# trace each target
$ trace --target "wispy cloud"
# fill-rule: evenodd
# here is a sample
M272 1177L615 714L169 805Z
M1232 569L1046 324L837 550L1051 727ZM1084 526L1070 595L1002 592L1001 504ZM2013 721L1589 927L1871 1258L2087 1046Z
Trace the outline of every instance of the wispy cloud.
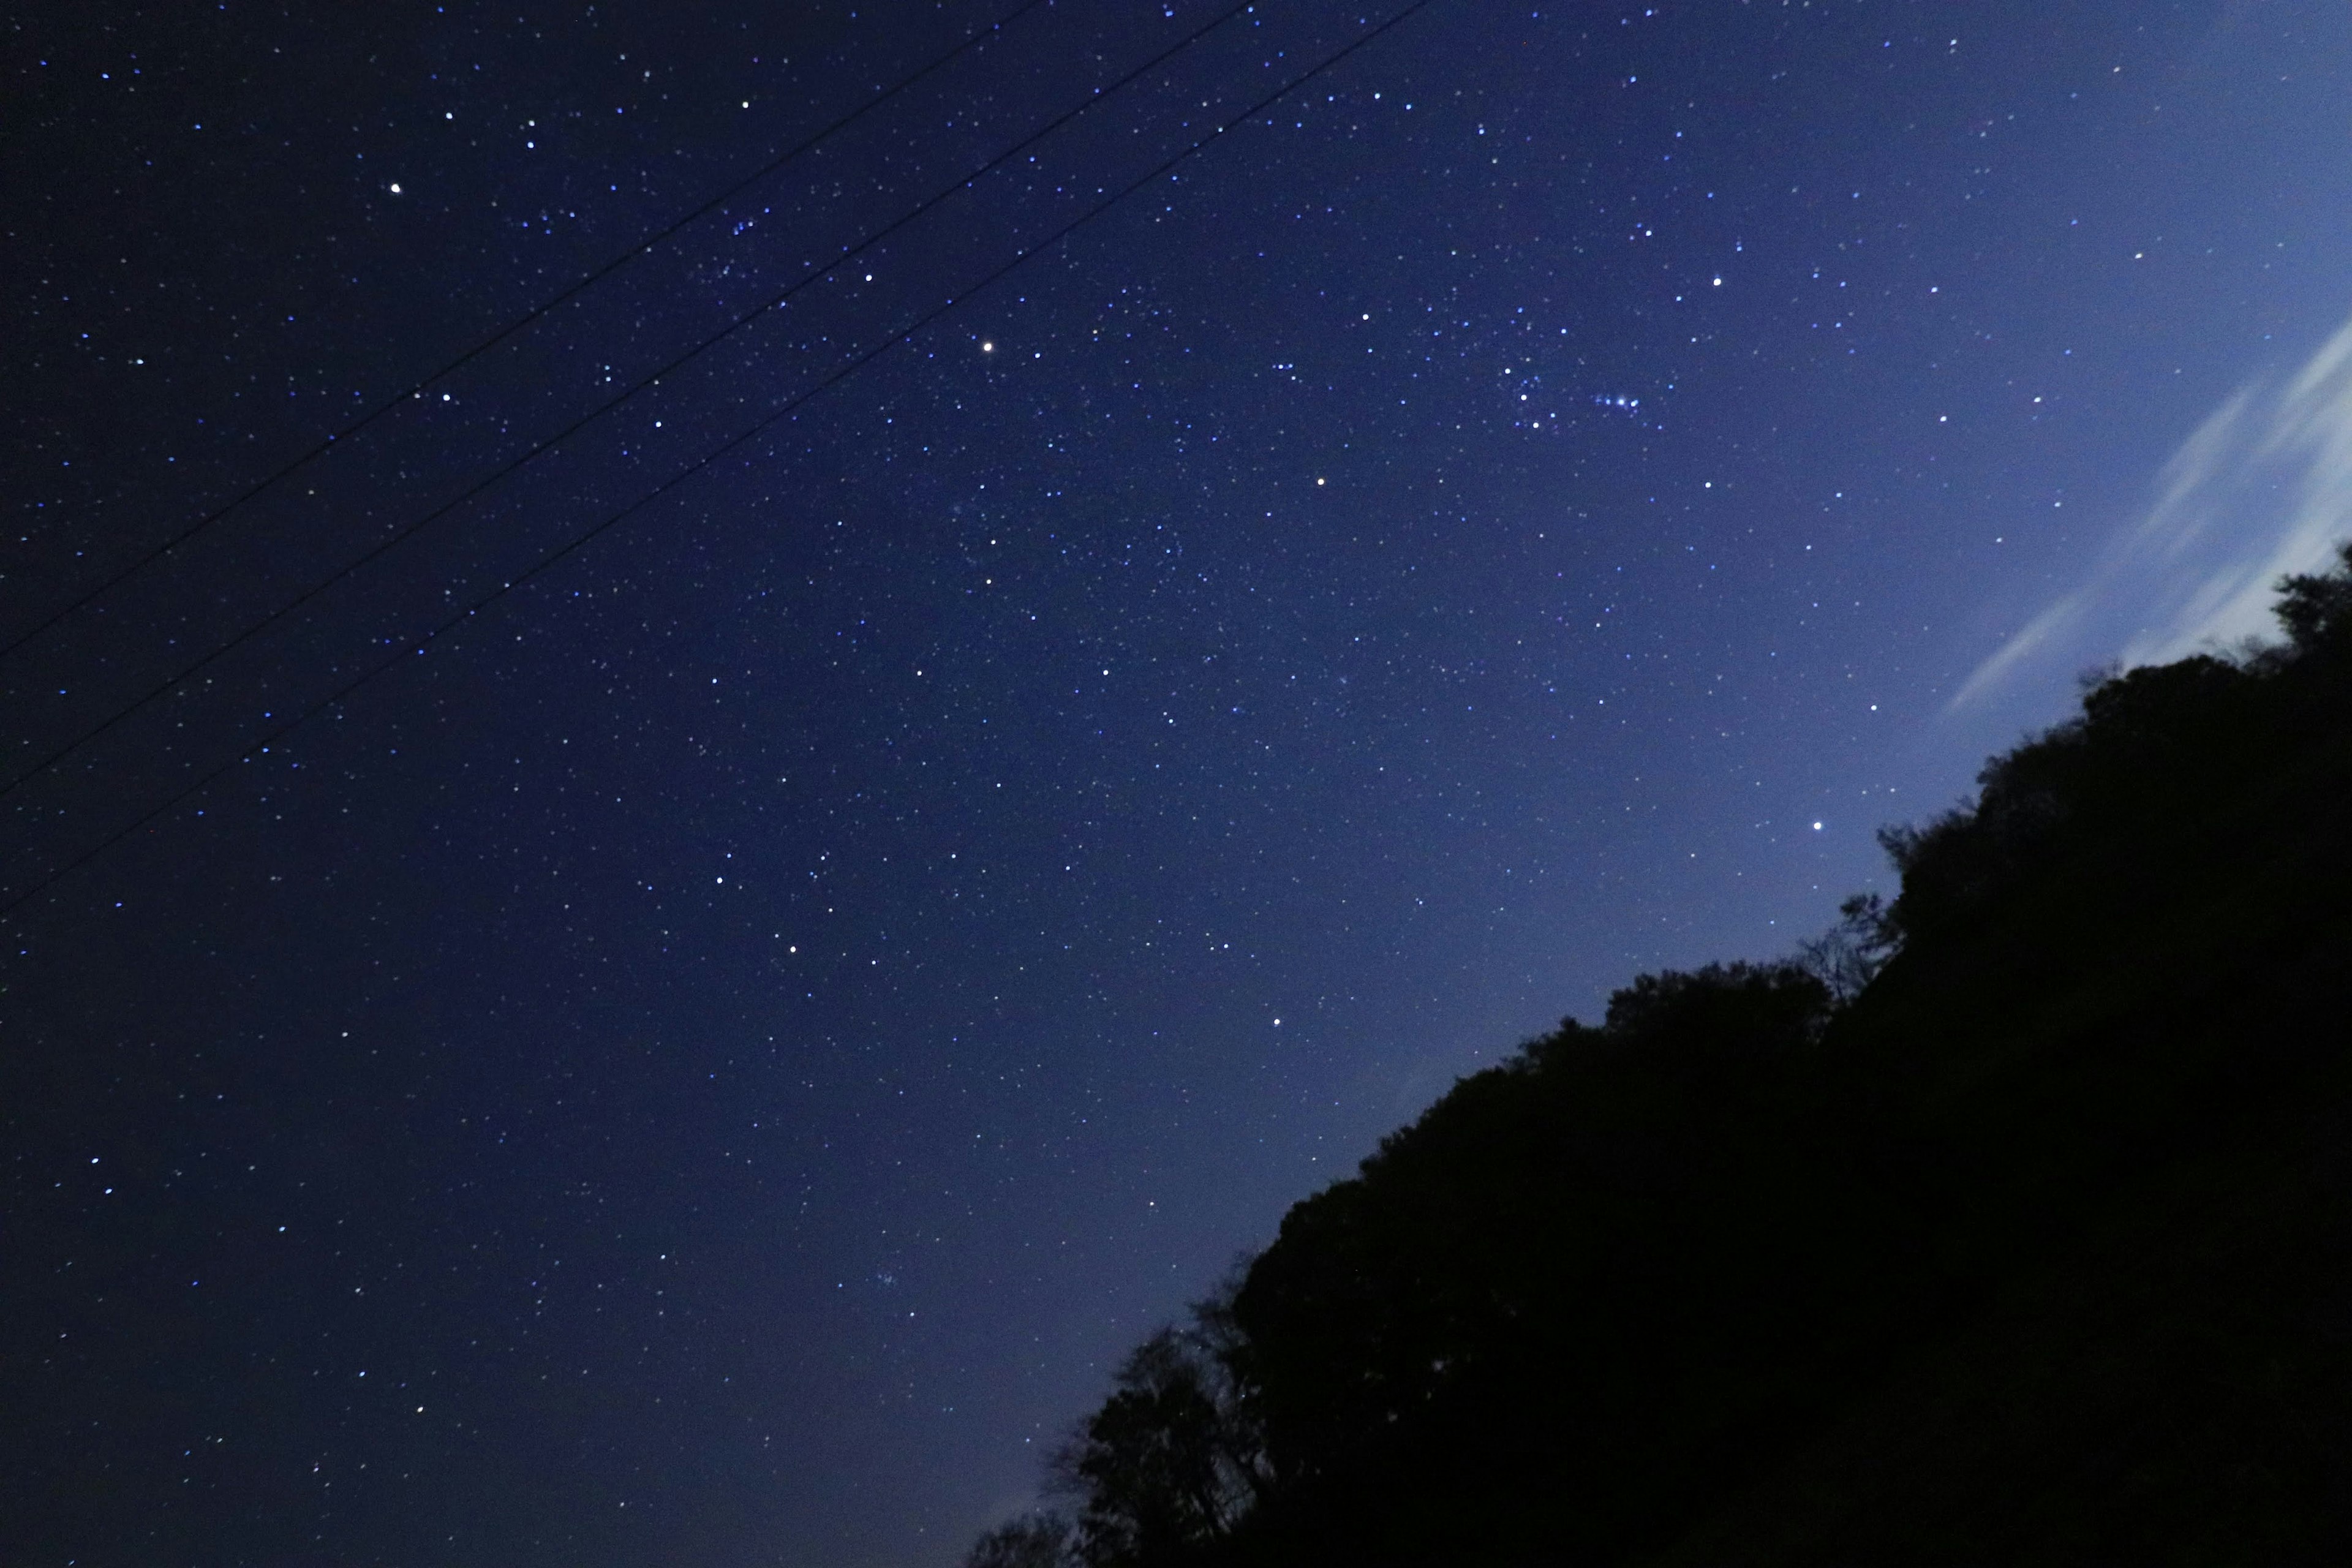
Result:
M2293 376L2248 385L2227 401L2186 441L2159 474L2157 498L2143 519L2117 532L2083 584L2045 608L1974 670L1947 706L1950 712L1979 703L2021 670L2062 658L2075 666L2116 660L2126 666L2162 662L2201 649L2227 647L2272 629L2270 608L2280 576L2322 566L2337 541L2352 534L2352 321L2348 321Z

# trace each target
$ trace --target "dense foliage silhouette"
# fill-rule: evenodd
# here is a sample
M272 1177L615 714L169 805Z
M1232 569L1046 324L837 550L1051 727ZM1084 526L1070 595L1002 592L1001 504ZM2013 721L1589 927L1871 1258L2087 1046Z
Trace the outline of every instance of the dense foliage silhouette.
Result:
M1641 976L1590 1026L1572 1020L1454 1089L1341 1181L1292 1207L1274 1242L1194 1317L1140 1346L1058 1462L1072 1512L1008 1525L973 1550L972 1568L1060 1565L2331 1562L2352 1551L2352 545L2336 570L2282 584L2279 645L2130 671L2091 685L2078 717L1989 763L1971 804L1882 837L1902 878L1895 900L1852 900L1839 927L1789 962Z

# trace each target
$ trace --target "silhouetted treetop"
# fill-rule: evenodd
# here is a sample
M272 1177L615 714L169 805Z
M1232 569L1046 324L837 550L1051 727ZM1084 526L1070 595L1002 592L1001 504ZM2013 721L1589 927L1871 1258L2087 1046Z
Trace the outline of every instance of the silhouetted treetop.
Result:
M1593 1564L2336 1562L2352 1555L2352 1352L2340 1327L2352 1290L2352 1192L2339 1156L2352 1109L2352 547L2336 570L2281 584L2279 646L2127 671L2089 683L2078 716L1987 763L1974 799L1921 826L1885 832L1901 891L1857 898L1791 961L1643 974L1612 995L1598 1026L1569 1019L1494 1067L1468 1075L1340 1180L1296 1204L1237 1283L1134 1351L1059 1460L1076 1518L1024 1521L983 1539L969 1568L1417 1568Z
M2281 582L2275 612L2294 651L2306 654L2340 649L2352 636L2352 540L2338 545L2336 567L2319 574L2292 575Z
M2341 718L2346 701L2335 668L2352 643L2352 544L2345 546L2336 572L2283 579L2276 611L2287 640L2232 660L2203 654L2096 680L2085 692L2080 715L1987 762L1976 798L1920 826L1885 828L1880 839L1902 876L1902 891L1888 911L1889 931L1907 938L1964 919L2022 875L2053 868L2057 858L2088 839L2135 830L2151 816L2189 809L2242 775L2254 757L2282 758L2311 737L2306 731Z
M1072 1527L1066 1518L1052 1512L1034 1512L986 1532L977 1540L962 1560L962 1568L1074 1568L1076 1562Z

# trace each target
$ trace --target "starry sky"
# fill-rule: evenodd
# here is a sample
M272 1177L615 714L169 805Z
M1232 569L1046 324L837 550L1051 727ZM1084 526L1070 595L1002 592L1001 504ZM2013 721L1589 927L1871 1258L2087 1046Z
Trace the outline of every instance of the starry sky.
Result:
M293 1563L935 1568L1034 1494L1041 1461L1120 1354L1452 1081L1648 968L1782 954L1885 877L1873 833L1958 799L1986 753L2063 716L2084 668L2224 642L2257 628L2266 583L2324 554L2352 494L2352 12L2317 0L1690 0L1648 5L1186 0L158 5L20 6L0 30L0 237L5 259L0 923L0 1555L16 1563Z

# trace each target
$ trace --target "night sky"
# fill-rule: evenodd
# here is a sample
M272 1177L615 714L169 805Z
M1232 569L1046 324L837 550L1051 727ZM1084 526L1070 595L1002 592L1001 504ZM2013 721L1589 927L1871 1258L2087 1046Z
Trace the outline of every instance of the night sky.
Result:
M1360 11L1317 0L751 4L82 4L21 6L0 26L0 277L6 278L0 903L0 1556L11 1564L940 1565L1034 1494L1045 1453L1102 1392L1108 1365L1455 1079L1649 968L1784 953L1887 876L1873 832L1950 805L1988 752L2063 716L2085 668L2173 655L2258 629L2263 587L2343 532L2352 464L2352 10L2319 0L1690 0L1652 7L1438 0ZM981 40L446 377L441 368L978 34ZM199 529L324 439L420 384L422 394Z

